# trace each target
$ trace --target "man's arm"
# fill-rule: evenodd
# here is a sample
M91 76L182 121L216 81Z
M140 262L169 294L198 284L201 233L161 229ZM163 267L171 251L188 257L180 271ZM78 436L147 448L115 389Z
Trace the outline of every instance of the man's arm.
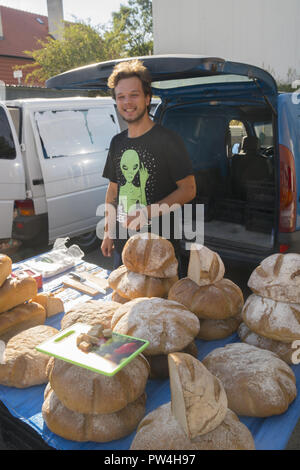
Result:
M115 228L116 220L117 197L118 191L118 187L117 183L110 182L107 189L105 200L105 204L113 206L116 209L113 211L107 207L105 215L105 221L104 238L101 245L101 250L104 256L111 256L113 248L114 248L113 243L113 239L112 234Z

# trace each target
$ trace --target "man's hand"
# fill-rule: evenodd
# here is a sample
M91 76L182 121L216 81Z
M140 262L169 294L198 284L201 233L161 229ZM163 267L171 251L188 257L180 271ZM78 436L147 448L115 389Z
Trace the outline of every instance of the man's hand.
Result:
M105 257L109 257L111 256L114 249L114 244L113 240L107 237L105 238L104 238L101 245L101 249L102 253Z

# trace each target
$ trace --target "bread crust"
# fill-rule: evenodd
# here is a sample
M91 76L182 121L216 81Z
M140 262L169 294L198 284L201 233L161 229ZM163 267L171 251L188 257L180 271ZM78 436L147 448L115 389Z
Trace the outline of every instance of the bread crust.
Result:
M1 254L0 252L0 287L2 286L5 281L10 275L12 271L12 262L11 258L4 254Z
M7 278L0 288L0 313L5 312L31 299L37 295L37 284L34 278L30 277L23 278Z

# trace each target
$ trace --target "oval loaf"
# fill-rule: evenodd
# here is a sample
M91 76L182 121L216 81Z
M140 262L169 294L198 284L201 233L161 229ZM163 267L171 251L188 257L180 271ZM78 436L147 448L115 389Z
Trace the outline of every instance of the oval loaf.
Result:
M89 300L85 302L76 306L67 312L63 317L61 321L61 328L64 329L68 327L77 322L83 322L92 325L98 324L102 324L106 328L110 328L111 323L111 319L116 310L119 308L120 304L116 302L112 301L96 300Z
M4 254L1 254L0 252L0 287L1 287L12 271L12 262L11 258Z

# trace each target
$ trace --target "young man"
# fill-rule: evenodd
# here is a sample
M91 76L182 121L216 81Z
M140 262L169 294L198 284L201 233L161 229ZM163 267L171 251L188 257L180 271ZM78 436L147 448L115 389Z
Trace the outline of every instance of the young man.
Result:
M116 216L116 237L112 237L111 230L107 230L101 245L101 249L104 256L111 256L114 249L114 270L122 263L121 255L126 239L120 239L120 228L124 229L140 230L144 224L148 224L148 230L152 230L154 218L160 217L176 204L181 206L193 199L196 194L196 186L191 162L182 140L177 134L152 121L148 113L150 106L152 94L150 73L139 60L132 60L117 64L108 80L108 85L111 89L119 112L128 125L128 130L121 132L112 139L105 167L102 175L110 180L106 195L106 203L117 207ZM173 244L177 258L180 263L180 239L174 239L174 227L171 227L169 239ZM138 212L137 207L145 208ZM109 223L106 218L106 228ZM164 232L158 234L164 236ZM110 219L110 229L112 223Z

